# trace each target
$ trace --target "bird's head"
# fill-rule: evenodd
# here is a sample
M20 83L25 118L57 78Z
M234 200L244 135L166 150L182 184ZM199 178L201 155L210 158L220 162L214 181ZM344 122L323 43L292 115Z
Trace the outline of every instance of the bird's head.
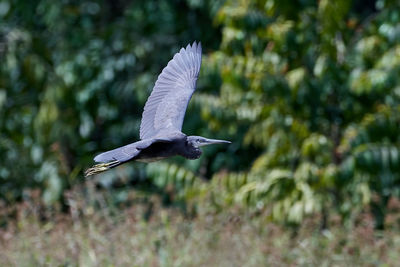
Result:
M187 143L196 148L198 148L202 146L213 144L230 144L231 142L229 141L213 139L210 139L199 136L188 136L187 139Z

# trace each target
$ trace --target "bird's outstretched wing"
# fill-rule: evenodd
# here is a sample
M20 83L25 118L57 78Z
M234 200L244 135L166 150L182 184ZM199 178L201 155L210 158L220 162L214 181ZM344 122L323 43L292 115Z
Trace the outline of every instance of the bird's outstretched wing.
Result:
M194 42L191 47L190 43L186 48L182 48L179 52L174 55L173 59L169 61L168 65L163 69L156 82L152 92L145 105L140 128L140 137L142 140L158 136L162 132L166 132L181 131L182 126L186 109L192 95L196 88L196 84L201 64L201 54L202 52L201 43Z

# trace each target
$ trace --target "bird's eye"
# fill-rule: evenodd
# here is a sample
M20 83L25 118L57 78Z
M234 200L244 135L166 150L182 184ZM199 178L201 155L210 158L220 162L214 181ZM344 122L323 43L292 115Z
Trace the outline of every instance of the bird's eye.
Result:
M198 142L200 142L200 139L195 140Z

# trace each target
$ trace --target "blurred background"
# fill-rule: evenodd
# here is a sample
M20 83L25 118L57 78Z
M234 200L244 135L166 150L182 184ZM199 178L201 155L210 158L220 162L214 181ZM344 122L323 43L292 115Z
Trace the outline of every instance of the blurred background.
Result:
M356 264L374 266L395 266L400 260L400 3L396 0L298 0L294 1L282 0L104 0L100 1L0 0L0 244L2 265L33 266L185 266L212 265L216 266L315 265ZM197 90L188 108L183 128L185 134L232 140L232 145L206 147L200 159L192 161L176 158L151 164L131 163L89 179L84 179L83 171L92 164L95 154L138 140L143 107L161 70L179 49L196 40L203 43L203 60Z

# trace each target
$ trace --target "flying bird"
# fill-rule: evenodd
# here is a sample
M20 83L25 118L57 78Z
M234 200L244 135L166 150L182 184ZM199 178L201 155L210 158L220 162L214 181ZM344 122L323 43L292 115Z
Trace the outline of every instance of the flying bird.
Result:
M159 75L151 94L145 105L140 126L140 141L135 142L100 154L95 157L94 161L98 163L85 171L85 176L93 175L110 169L132 160L146 162L151 162L178 155L182 156L188 159L198 159L202 153L200 147L212 144L232 143L229 141L205 138L200 136L187 136L181 131L184 118L187 107L192 95L196 89L196 84L201 66L202 52L201 42L193 44L181 49L169 62Z

